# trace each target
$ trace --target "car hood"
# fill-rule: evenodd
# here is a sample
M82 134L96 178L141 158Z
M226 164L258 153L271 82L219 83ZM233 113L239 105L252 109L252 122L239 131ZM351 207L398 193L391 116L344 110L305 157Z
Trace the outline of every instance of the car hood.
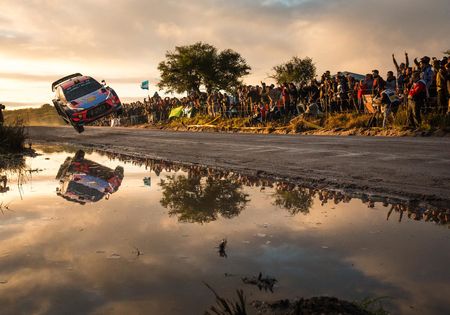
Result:
M83 96L70 102L69 101L69 106L71 109L78 110L83 110L91 108L103 102L107 99L108 99L110 95L110 91L106 89L106 92L102 92L101 88L98 90L93 92L89 94Z

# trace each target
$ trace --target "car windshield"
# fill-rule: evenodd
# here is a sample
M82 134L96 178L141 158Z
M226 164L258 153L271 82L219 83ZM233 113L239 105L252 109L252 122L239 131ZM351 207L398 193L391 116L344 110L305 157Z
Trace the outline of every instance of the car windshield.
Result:
M79 98L83 96L91 93L101 88L102 86L101 84L93 79L88 79L84 81L69 87L68 88L64 90L65 98L66 96L67 101L71 101Z

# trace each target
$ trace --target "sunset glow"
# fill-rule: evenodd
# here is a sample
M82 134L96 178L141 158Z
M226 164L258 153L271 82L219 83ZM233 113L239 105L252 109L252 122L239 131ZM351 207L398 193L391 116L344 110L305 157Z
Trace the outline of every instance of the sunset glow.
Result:
M231 48L242 54L252 68L251 74L245 78L245 83L256 84L262 80L269 81L268 76L273 66L287 60L295 55L311 57L316 64L318 73L328 70L335 72L341 70L365 73L377 67L383 74L393 68L390 54L395 53L401 60L405 50L412 56L430 55L440 57L450 39L448 32L450 7L447 0L418 1L402 0L395 1L381 0L360 1L356 0L325 1L321 0L291 1L208 1L204 0L164 2L158 1L80 1L64 2L51 0L20 1L0 0L0 102L10 105L20 103L37 106L51 101L50 83L63 75L80 72L111 83L123 98L141 98L149 94L138 87L141 80L150 80L150 93L154 92L159 75L157 64L164 59L164 54L176 46L189 44L199 41L210 43L221 49Z

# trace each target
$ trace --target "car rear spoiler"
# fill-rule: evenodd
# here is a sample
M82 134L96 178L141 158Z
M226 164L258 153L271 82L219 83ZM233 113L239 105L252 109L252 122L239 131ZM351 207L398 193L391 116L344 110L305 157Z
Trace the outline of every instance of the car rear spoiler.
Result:
M52 91L54 91L56 86L62 83L63 82L75 77L82 76L82 74L80 73L74 73L76 74L72 74L62 78L52 83Z

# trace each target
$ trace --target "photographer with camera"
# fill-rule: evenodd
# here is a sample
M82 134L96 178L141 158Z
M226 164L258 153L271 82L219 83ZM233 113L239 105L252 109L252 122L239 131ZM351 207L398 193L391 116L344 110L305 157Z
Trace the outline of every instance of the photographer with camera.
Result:
M2 112L5 108L6 107L2 104L0 104L0 126L4 124L4 119L3 112Z

